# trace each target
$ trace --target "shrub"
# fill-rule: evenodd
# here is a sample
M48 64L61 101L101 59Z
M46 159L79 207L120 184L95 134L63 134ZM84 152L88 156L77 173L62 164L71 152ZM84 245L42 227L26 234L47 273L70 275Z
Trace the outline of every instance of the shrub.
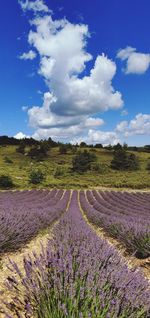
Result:
M97 143L97 145L96 143L94 147L97 148L102 149L103 147L103 145L101 143Z
M87 147L87 144L86 143L82 141L80 144L80 147L83 148Z
M54 177L56 177L56 178L64 175L64 169L63 168L58 166L58 168L57 166L54 173Z
M34 159L38 161L41 161L47 157L47 151L46 147L48 147L44 144L40 144L42 145L38 146L39 145L35 146L31 147L31 148L28 153L28 156L32 159Z
M16 148L16 152L20 153L24 155L25 153L25 144L24 143L20 143L20 145Z
M0 178L0 187L6 189L4 188L9 188L13 187L13 182L10 176L6 175L1 175Z
M131 170L138 170L139 168L139 161L137 157L138 156L136 156L133 154L129 154L127 158L128 165L128 169Z
M74 146L72 148L72 153L73 155L76 154L77 150L77 148L78 147Z
M5 158L4 156L4 162L8 164L12 164L13 162L11 159L6 156Z
M96 163L92 165L92 170L96 172L101 174L105 174L108 170L108 167L104 164L103 164Z
M146 170L150 171L150 160L149 160L146 167Z
M73 171L82 173L87 171L91 169L91 163L95 161L96 161L96 155L93 153L91 153L86 150L85 150L82 152L79 151L73 159L72 163L73 167Z
M33 184L37 184L41 183L44 179L45 178L43 173L39 168L38 170L32 171L29 176L29 182Z

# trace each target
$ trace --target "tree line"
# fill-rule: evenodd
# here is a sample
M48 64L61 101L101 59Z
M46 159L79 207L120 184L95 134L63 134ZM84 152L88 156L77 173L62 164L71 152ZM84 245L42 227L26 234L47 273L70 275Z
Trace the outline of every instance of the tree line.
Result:
M63 149L63 151L65 151L73 146L77 148L89 148L104 149L112 151L115 150L117 145L112 145L110 144L105 146L100 143L92 144L88 144L83 141L79 144L71 145L73 144L67 143L58 142L54 141L50 136L48 139L44 140L36 140L33 138L16 139L15 137L11 137L4 135L5 136L0 136L0 146L5 146L9 145L20 146L23 150L23 146L33 146L37 147L41 145L42 144L49 145L49 147L60 147L60 145ZM125 142L123 145L123 148L130 150L128 151L146 152L150 153L150 145L140 146L141 147L133 146L128 146Z

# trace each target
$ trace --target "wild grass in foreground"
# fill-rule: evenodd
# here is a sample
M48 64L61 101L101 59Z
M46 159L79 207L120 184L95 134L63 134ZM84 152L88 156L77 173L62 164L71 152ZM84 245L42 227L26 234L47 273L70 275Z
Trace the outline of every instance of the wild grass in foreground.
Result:
M148 282L141 273L133 269L129 269L120 256L117 251L104 240L97 237L95 233L87 224L83 218L79 209L77 194L74 190L69 209L67 213L63 215L60 221L56 226L54 232L54 241L49 241L47 248L43 248L39 257L35 253L24 260L25 275L22 274L15 263L11 262L10 265L12 272L11 276L7 280L6 286L13 294L12 302L6 303L4 300L5 308L5 317L10 318L18 317L51 318L148 318L150 314L150 288Z

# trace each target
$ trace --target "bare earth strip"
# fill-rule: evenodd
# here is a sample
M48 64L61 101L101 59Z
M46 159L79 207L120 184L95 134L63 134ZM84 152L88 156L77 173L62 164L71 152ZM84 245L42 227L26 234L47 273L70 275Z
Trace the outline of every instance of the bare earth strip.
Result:
M133 255L129 255L131 254L127 253L126 248L117 240L109 236L108 233L98 226L94 225L91 223L90 223L81 207L80 202L78 199L80 210L81 212L88 225L96 232L97 236L98 236L105 239L109 244L115 246L121 256L122 257L123 257L127 264L128 264L129 268L136 268L142 271L147 279L150 280L150 257L146 259L138 259Z

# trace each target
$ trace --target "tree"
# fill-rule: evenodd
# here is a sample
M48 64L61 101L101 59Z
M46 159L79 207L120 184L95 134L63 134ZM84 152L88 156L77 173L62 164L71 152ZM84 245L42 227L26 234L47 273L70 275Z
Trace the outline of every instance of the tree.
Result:
M104 148L108 150L112 150L113 148L114 147L110 144L104 147Z
M138 170L139 168L139 161L137 157L138 156L134 156L136 155L132 153L128 155L127 159L128 165L128 169L131 170Z
M96 143L98 144L95 144L95 148L99 148L102 149L103 147L104 146L100 143Z
M145 145L144 147L144 151L148 153L150 152L150 145Z
M57 147L58 145L58 143L54 141L53 141L51 137L48 138L48 143L51 148L53 147Z
M48 141L46 140L42 140L44 141L40 141L40 145L39 149L41 153L42 153L46 156L48 151L50 150L50 145Z
M6 175L1 175L0 178L0 188L6 189L4 188L9 188L13 187L13 182L10 176Z
M82 152L79 151L73 159L72 162L73 167L73 171L82 173L87 171L91 169L91 165L96 159L96 158L95 154L91 153L86 150L85 150Z
M120 150L122 150L123 147L122 146L120 143L117 143L117 144L113 146L113 148L115 151ZM126 150L125 148L124 150Z
M32 159L39 159L39 146L35 145L36 146L32 146L29 151L28 154L28 156Z
M46 156L47 158L47 153L50 148L50 147L47 141L42 141L41 140L40 145L35 145L31 147L28 153L28 156L32 158L30 159L34 159L38 161L42 161Z
M81 149L82 148L87 147L87 145L83 140L80 144Z
M118 149L114 151L114 156L112 161L111 162L111 167L112 169L121 170L126 170L127 168L127 154L125 150L121 148L122 149Z
M139 168L139 164L138 159L134 154L128 154L126 150L123 148L118 146L116 150L114 152L114 156L112 161L111 162L111 168L117 170L137 170Z
M43 173L40 169L36 170L35 170L30 173L29 178L29 182L33 184L37 184L41 183L44 179L45 177Z

